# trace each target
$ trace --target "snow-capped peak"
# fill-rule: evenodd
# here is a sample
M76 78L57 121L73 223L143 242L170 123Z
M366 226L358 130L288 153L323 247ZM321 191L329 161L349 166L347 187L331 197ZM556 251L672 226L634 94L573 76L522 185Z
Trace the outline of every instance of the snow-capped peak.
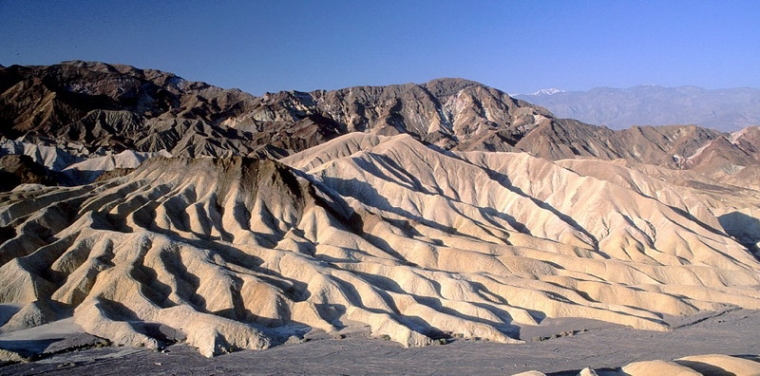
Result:
M558 89L554 88L550 88L546 89L542 89L530 94L530 95L534 96L549 95L565 92L565 90Z

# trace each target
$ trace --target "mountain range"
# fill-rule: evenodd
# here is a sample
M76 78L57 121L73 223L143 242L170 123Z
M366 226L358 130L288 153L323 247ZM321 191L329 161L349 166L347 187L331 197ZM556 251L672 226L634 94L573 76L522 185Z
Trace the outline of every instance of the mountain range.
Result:
M760 125L760 89L750 88L742 88L710 90L692 86L687 86L671 88L654 85L642 85L623 89L603 87L584 91L564 91L556 89L548 89L525 95L515 95L514 97L548 108L557 116L576 119L593 124L605 125L615 129L622 129L637 125L654 125L693 124L726 132L736 131L742 128Z
M39 155L50 153L41 163L56 173L73 166L61 180L74 184L82 168L73 164L89 159L127 152L132 159L161 152L175 156L268 156L278 158L307 149L344 134L360 132L382 135L408 134L421 142L454 151L496 151L523 152L553 160L580 157L593 157L607 160L620 159L675 168L705 170L718 176L755 163L757 156L752 142L757 130L752 128L730 134L690 125L632 127L617 131L555 116L546 109L512 98L503 92L475 82L458 79L439 79L421 85L411 84L380 87L356 87L333 91L298 92L287 91L256 97L237 90L226 90L203 83L185 81L173 74L118 65L77 61L52 66L30 67L14 66L0 70L0 133L8 154L17 154L29 144L38 145L25 153ZM723 154L718 158L695 158L704 152ZM37 150L41 146L50 146L47 152Z
M119 344L157 348L184 340L208 357L237 349L260 349L301 340L312 330L338 334L357 327L407 346L439 344L461 337L518 344L522 328L536 326L547 318L583 317L648 330L670 330L676 317L741 308L760 309L758 244L760 240L759 127L726 133L693 125L647 126L616 130L558 117L546 110L484 85L460 79L439 79L426 83L307 92L286 91L258 96L184 80L170 73L118 65L77 61L49 66L0 68L0 164L5 192L0 195L0 303L7 312L0 330L7 333L70 318L85 331Z

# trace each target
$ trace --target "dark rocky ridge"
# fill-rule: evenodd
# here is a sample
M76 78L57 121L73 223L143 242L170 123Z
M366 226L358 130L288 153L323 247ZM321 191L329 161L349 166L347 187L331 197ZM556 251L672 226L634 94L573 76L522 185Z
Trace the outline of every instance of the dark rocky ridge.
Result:
M142 70L126 66L97 63L72 62L45 67L26 67L14 66L0 70L0 126L2 135L9 138L24 137L32 141L59 144L75 143L83 145L92 151L101 148L117 151L128 149L145 150L176 149L190 155L201 154L195 150L210 144L233 150L239 150L241 141L249 141L250 137L232 129L215 127L213 119L228 113L234 113L236 105L251 97L239 91L219 89L203 83L189 82L170 74L152 70ZM190 142L202 138L203 142Z
M49 185L54 184L55 178L42 166L34 162L31 157L24 155L5 155L0 158L0 192L9 191L21 184L40 184Z
M717 166L704 158L688 159L709 143L731 137L718 131L693 126L639 127L616 131L568 119L559 119L545 109L510 97L503 92L475 82L459 79L437 79L424 84L391 85L382 87L355 87L332 91L297 92L287 91L256 97L237 90L228 90L197 82L190 82L169 73L126 66L75 61L49 66L0 68L0 136L101 154L118 152L128 149L151 153L164 149L176 156L267 156L277 158L312 147L349 132L361 132L388 135L407 133L424 142L453 150L519 151L554 160L574 157L617 158L675 168L696 168L700 165ZM730 170L732 165L745 166L757 163L757 151L750 142L721 142L711 146L721 155L731 155L716 167Z

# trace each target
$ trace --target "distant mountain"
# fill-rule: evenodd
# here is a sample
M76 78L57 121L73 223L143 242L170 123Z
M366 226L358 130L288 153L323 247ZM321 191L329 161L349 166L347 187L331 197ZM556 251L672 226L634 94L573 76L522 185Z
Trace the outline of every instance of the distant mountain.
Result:
M542 89L532 93L528 95L531 96L544 96L556 94L565 92L566 91L560 89L554 88L549 88L547 89Z
M760 125L760 89L746 88L711 90L690 86L671 88L652 85L643 85L625 89L607 88L596 88L586 92L570 91L542 90L532 94L522 94L515 97L547 108L558 117L571 118L593 124L605 125L615 129L621 129L636 125L692 124L724 131L734 131L747 126Z

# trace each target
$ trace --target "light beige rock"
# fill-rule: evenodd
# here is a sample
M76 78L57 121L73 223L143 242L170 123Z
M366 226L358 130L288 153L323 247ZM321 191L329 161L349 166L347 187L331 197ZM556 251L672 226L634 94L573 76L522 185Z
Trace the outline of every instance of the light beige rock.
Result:
M50 299L74 308L74 321L88 332L124 345L159 347L162 340L154 328L172 329L207 357L238 349L264 349L282 342L281 333L303 325L332 333L348 321L369 327L374 337L391 339L405 346L431 345L440 334L508 343L521 343L502 330L511 325L536 325L545 317L584 317L646 330L670 330L662 315L680 316L735 306L760 310L760 262L723 230L716 214L742 209L745 214L760 201L753 195L738 196L671 183L685 176L646 173L644 167L630 168L614 162L552 162L525 154L472 152L454 153L433 150L407 136L350 135L285 159L286 163L240 159L150 159L129 175L85 186L17 191L0 195L0 226L11 230L0 245L0 303L29 304Z
M760 374L760 362L719 354L710 354L706 355L691 356L677 359L674 361L679 364L690 368L703 374L716 375L756 376Z
M511 376L547 376L543 373L538 371L532 370L530 371L522 372L520 373L514 374Z
M700 376L702 374L688 367L684 366L672 361L656 360L651 361L646 361L631 363L623 367L622 370L625 374L632 376L666 375L679 376Z

